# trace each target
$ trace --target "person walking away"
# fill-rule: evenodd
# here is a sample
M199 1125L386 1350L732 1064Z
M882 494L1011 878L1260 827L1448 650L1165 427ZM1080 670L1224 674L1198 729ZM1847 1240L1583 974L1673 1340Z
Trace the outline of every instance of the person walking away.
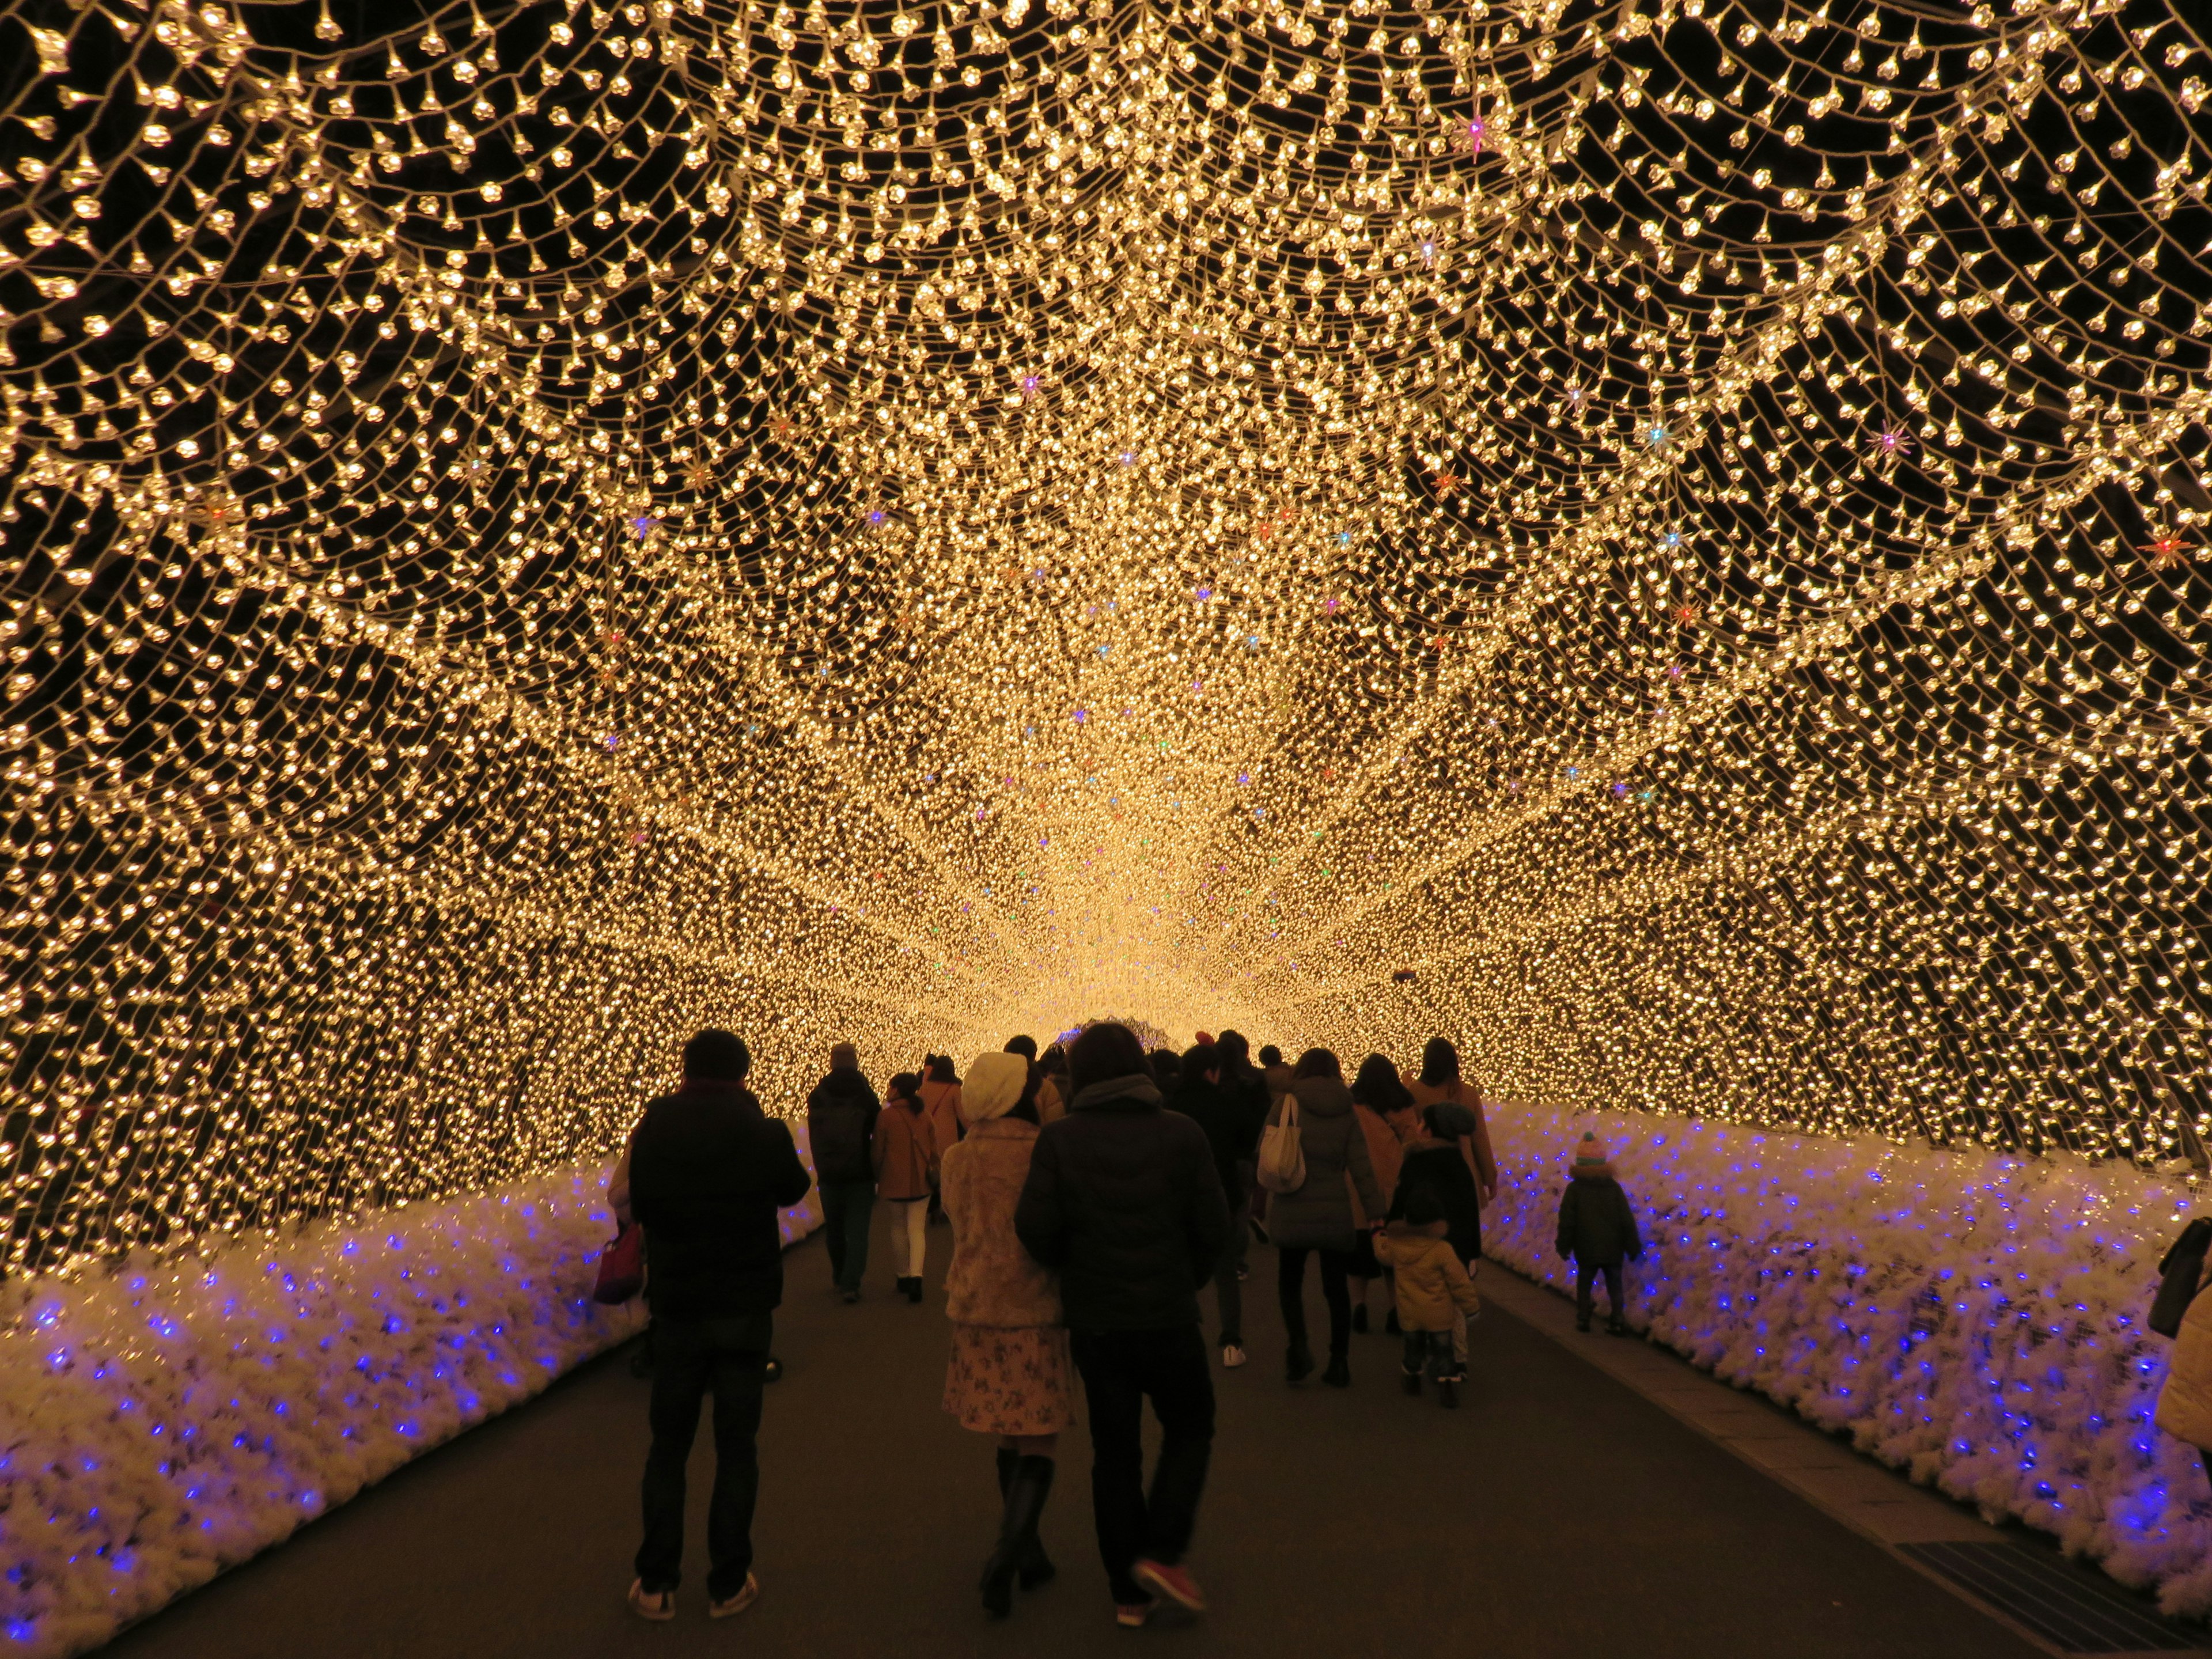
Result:
M997 1543L983 1570L980 1591L987 1612L1000 1619L1010 1613L1015 1583L1028 1590L1050 1580L1055 1571L1038 1537L1038 1524L1054 1481L1056 1437L1073 1424L1072 1364L1055 1276L1029 1255L1014 1232L1014 1217L1039 1134L1035 1097L1042 1073L1018 1053L979 1055L969 1067L963 1097L969 1133L942 1158L941 1196L954 1236L946 1284L946 1311L955 1328L944 1396L945 1407L965 1429L994 1437L1003 1514Z
M1064 1098L1055 1083L1054 1074L1042 1067L1037 1044L1033 1037L1023 1034L1009 1040L1004 1051L1019 1055L1039 1068L1036 1103L1041 1124L1054 1121L1065 1114ZM1056 1048L1048 1054L1057 1057Z
M1206 1133L1231 1215L1229 1236L1213 1276L1220 1323L1218 1340L1224 1368L1237 1368L1247 1362L1241 1332L1241 1285L1237 1271L1245 1233L1241 1218L1245 1188L1239 1153L1248 1139L1256 1139L1256 1128L1249 1127L1249 1102L1241 1089L1233 1090L1226 1081L1219 1049L1198 1044L1183 1055L1180 1070L1182 1086L1168 1101L1171 1109L1194 1120Z
M1350 1304L1347 1284L1355 1237L1355 1196L1362 1212L1380 1224L1386 1207L1336 1055L1325 1048L1310 1048L1298 1060L1290 1096L1271 1113L1270 1126L1281 1121L1285 1103L1296 1100L1306 1177L1297 1191L1273 1194L1268 1229L1278 1251L1278 1292L1288 1340L1285 1375L1292 1384L1303 1382L1314 1370L1303 1300L1304 1271L1309 1256L1318 1255L1321 1285L1329 1316L1329 1361L1322 1380L1332 1388L1349 1386Z
M672 1619L680 1577L688 1459L705 1395L714 1395L714 1480L708 1509L709 1614L719 1619L744 1612L759 1595L750 1536L759 1480L757 1443L775 1309L781 1304L783 1275L779 1211L801 1201L812 1184L785 1125L768 1117L744 1084L751 1064L746 1044L731 1032L708 1030L685 1045L682 1088L650 1103L633 1138L629 1166L629 1205L646 1233L649 1298L655 1329L655 1362L649 1414L652 1437L641 1486L644 1534L628 1601L641 1616L657 1621Z
M1073 1046L1069 1115L1042 1128L1016 1214L1016 1234L1035 1260L1058 1272L1073 1358L1085 1386L1093 1449L1092 1502L1098 1540L1120 1626L1142 1626L1161 1596L1192 1614L1204 1611L1204 1595L1183 1564L1202 1495L1214 1431L1215 1403L1196 1291L1213 1273L1227 1241L1228 1210L1205 1132L1192 1119L1164 1111L1137 1037L1125 1027L1109 1022L1088 1028ZM1148 1497L1144 1479L1141 1416L1147 1398L1160 1425L1162 1443Z
M1471 1115L1473 1127L1463 1150L1484 1202L1495 1200L1498 1176L1480 1091L1463 1079L1458 1053L1449 1040L1438 1036L1431 1038L1425 1047L1420 1073L1403 1078L1416 1106L1424 1109L1436 1104L1451 1104Z
M1233 1238L1229 1249L1236 1277L1240 1283L1249 1278L1248 1258L1254 1206L1265 1194L1256 1180L1258 1146L1273 1102L1264 1076L1251 1063L1248 1040L1234 1030L1224 1030L1215 1042L1222 1068L1219 1086L1238 1103L1239 1134L1234 1149L1237 1185L1231 1191Z
M1447 1102L1395 1115L1391 1121L1400 1133L1404 1146L1389 1219L1401 1218L1407 1197L1424 1188L1433 1194L1447 1219L1449 1241L1473 1279L1480 1256L1480 1204L1472 1164L1465 1146L1474 1127L1469 1113L1457 1103ZM1455 1319L1452 1333L1458 1380L1463 1381L1468 1354L1466 1319Z
M952 1060L948 1055L931 1054L925 1059L921 1092L939 1157L958 1141L964 1131L960 1112L960 1090ZM943 1219L940 1195L933 1189L928 1206L928 1219L933 1222Z
M1571 1258L1577 1265L1577 1330L1589 1332L1594 1310L1593 1280L1601 1272L1606 1283L1609 1304L1608 1334L1626 1334L1623 1282L1624 1260L1642 1258L1642 1242L1630 1201L1613 1175L1604 1149L1593 1133L1586 1131L1577 1146L1559 1212L1556 1247L1562 1260Z
M1267 1094L1268 1110L1272 1115L1290 1090L1293 1069L1283 1061L1281 1052L1275 1045L1267 1044L1260 1051L1260 1073ZM1272 1243L1267 1222L1273 1194L1255 1182L1252 1193L1250 1230L1261 1243Z
M1164 1099L1171 1101L1181 1087L1182 1081L1181 1056L1173 1050L1164 1048L1151 1052L1146 1059L1157 1086L1161 1090Z
M1378 1189L1386 1195L1395 1194L1403 1140L1390 1120L1395 1114L1412 1112L1413 1104L1395 1065L1381 1054L1370 1054L1363 1061L1350 1091L1358 1124L1365 1140ZM1380 1220L1355 1205L1355 1244L1348 1285L1352 1305L1352 1328L1355 1334L1368 1331L1368 1291L1374 1278L1389 1276L1388 1266L1378 1261L1372 1242L1371 1225ZM1401 1328L1395 1299L1386 1316L1385 1332L1396 1334Z
M877 1120L872 1155L878 1197L890 1207L893 1255L896 1270L896 1291L918 1304L922 1299L928 1211L939 1176L940 1154L933 1126L921 1097L922 1081L915 1073L900 1073L886 1085L886 1102Z
M1057 1041L1046 1048L1038 1061L1044 1076L1039 1092L1040 1123L1048 1124L1065 1115L1073 1091L1069 1077L1066 1053L1063 1046Z
M1402 1216L1390 1223L1374 1247L1378 1259L1393 1268L1397 1316L1405 1344L1401 1371L1406 1393L1419 1396L1425 1370L1437 1377L1441 1405L1449 1409L1457 1407L1456 1386L1464 1378L1453 1352L1453 1332L1480 1310L1480 1296L1449 1238L1447 1218L1433 1188L1422 1185L1410 1194Z
M876 1196L873 1142L881 1102L859 1067L856 1048L849 1042L838 1042L831 1049L830 1071L808 1097L807 1121L824 1223L823 1230L836 1287L848 1304L859 1302L867 1261L872 1214Z

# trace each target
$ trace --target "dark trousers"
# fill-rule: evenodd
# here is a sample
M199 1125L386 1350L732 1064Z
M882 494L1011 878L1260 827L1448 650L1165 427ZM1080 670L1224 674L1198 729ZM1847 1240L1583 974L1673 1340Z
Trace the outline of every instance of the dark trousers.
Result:
M1231 1239L1214 1274L1220 1325L1218 1341L1221 1346L1242 1346L1241 1326L1242 1296L1239 1273L1244 1263L1248 1238L1249 1200L1240 1202L1232 1213Z
M1591 1316L1595 1304L1592 1290L1594 1277L1602 1273L1609 1297L1610 1316L1617 1320L1625 1316L1623 1293L1623 1267L1620 1261L1601 1262L1578 1260L1577 1265L1577 1306L1578 1316L1586 1320Z
M1402 1370L1410 1376L1425 1373L1434 1379L1457 1376L1460 1368L1454 1354L1452 1334L1447 1331L1433 1332L1407 1329L1402 1332L1403 1347Z
M857 1291L860 1286L867 1263L872 1213L876 1194L873 1180L823 1180L818 1187L823 1212L825 1237L835 1283L840 1291Z
M1330 1322L1329 1352L1334 1356L1346 1353L1349 1346L1351 1306L1346 1280L1352 1261L1351 1253L1326 1249L1310 1250L1303 1247L1279 1248L1279 1297L1282 1316L1291 1347L1303 1350L1308 1346L1303 1289L1305 1264L1310 1254L1318 1256L1318 1274Z
M1072 1353L1085 1385L1093 1448L1092 1500L1101 1553L1115 1602L1129 1606L1147 1599L1130 1574L1139 1559L1178 1565L1189 1544L1210 1460L1216 1410L1206 1346L1199 1325L1152 1329L1071 1332ZM1149 1497L1144 1484L1141 1414L1147 1395L1162 1428L1162 1443Z
M651 1443L642 1484L644 1539L635 1559L636 1573L648 1594L675 1589L681 1577L687 1462L706 1394L713 1393L715 1474L708 1515L709 1594L719 1601L743 1588L753 1556L750 1531L759 1486L757 1444L773 1316L764 1314L686 1320L656 1319L654 1325L654 1367L650 1409Z

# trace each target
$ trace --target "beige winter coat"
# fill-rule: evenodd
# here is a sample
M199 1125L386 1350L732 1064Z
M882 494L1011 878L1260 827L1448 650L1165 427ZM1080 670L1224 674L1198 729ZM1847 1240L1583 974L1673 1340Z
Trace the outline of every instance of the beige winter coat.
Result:
M953 1251L946 1282L946 1312L955 1323L999 1328L1053 1326L1060 1323L1061 1308L1055 1276L1029 1256L1014 1233L1013 1215L1027 1177L1040 1128L1020 1118L997 1118L973 1125L966 1139L942 1154L941 1197L953 1231Z
M2204 1294L2203 1285L2212 1275L2212 1256L2208 1256L2199 1290L2185 1312L2172 1353L2168 1373L2154 1413L2156 1425L2165 1432L2201 1449L2212 1448L2212 1295Z

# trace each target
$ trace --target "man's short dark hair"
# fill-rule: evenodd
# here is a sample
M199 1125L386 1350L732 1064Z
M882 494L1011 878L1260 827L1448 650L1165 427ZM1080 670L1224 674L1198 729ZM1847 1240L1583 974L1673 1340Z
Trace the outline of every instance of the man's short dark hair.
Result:
M1088 1027L1075 1042L1069 1055L1071 1083L1077 1092L1094 1084L1132 1075L1152 1078L1140 1040L1125 1026L1112 1023L1103 1023Z
M1036 1061L1038 1057L1037 1045L1034 1038L1026 1035L1018 1035L1008 1040L1004 1048L1004 1052L1018 1054L1031 1061Z
M1283 1057L1280 1050L1276 1045L1268 1044L1263 1046L1260 1051L1260 1061L1264 1066L1270 1066L1282 1063Z
M1224 1068L1232 1070L1245 1065L1249 1056L1249 1042L1242 1034L1231 1029L1224 1029L1216 1039L1214 1045L1218 1051Z
M711 1029L700 1031L687 1043L684 1051L684 1067L685 1078L703 1082L741 1083L749 1073L751 1057L748 1048L741 1037L725 1030Z

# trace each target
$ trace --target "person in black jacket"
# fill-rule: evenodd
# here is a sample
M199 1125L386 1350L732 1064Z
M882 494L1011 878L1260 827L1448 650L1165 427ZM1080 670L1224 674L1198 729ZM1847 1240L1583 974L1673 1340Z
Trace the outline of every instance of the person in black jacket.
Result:
M694 1036L684 1051L684 1081L679 1091L652 1101L633 1137L629 1158L629 1204L647 1235L647 1292L655 1326L655 1367L650 1407L652 1440L642 1484L644 1532L629 1601L646 1619L672 1619L682 1555L686 1464L705 1395L713 1392L716 1472L709 1512L709 1614L719 1618L743 1612L758 1595L750 1533L758 1486L757 1443L775 1308L780 1304L783 1276L779 1210L799 1202L812 1184L784 1124L769 1118L744 1084L751 1060L745 1044L732 1033L709 1030Z
M1274 1097L1266 1075L1252 1063L1249 1040L1235 1030L1224 1030L1214 1041L1222 1064L1221 1087L1244 1103L1240 1120L1249 1130L1249 1137L1239 1144L1236 1152L1239 1182L1232 1200L1234 1234L1230 1246L1236 1277L1240 1282L1249 1278L1247 1259L1256 1205L1264 1194L1256 1182L1258 1148Z
M872 1146L881 1102L859 1067L856 1049L851 1043L839 1042L831 1048L830 1072L809 1095L807 1123L823 1215L823 1229L835 1283L847 1304L859 1302L867 1261L871 1219L876 1193Z
M1601 1272L1606 1282L1609 1302L1608 1334L1627 1334L1623 1291L1623 1260L1640 1258L1644 1249L1632 1208L1594 1133L1585 1132L1577 1147L1571 1174L1559 1211L1556 1246L1560 1257L1577 1262L1577 1329L1589 1331L1594 1310L1593 1278Z
M1230 1235L1213 1275L1221 1327L1218 1339L1224 1367L1235 1368L1247 1362L1241 1334L1241 1290L1239 1273L1245 1231L1242 1218L1248 1189L1243 1168L1247 1149L1255 1149L1267 1115L1262 1081L1259 1098L1229 1077L1222 1054L1214 1045L1200 1044L1182 1056L1181 1088L1170 1098L1170 1108L1194 1119L1206 1132L1231 1217Z
M1210 1457L1215 1406L1196 1293L1219 1262L1229 1230L1229 1212L1206 1132L1190 1118L1165 1112L1138 1039L1124 1026L1104 1023L1085 1030L1069 1056L1073 1095L1067 1116L1042 1127L1014 1218L1019 1242L1040 1264L1057 1271L1073 1358L1085 1385L1094 1453L1092 1490L1095 1522L1120 1625L1142 1625L1161 1595L1194 1613L1204 1610L1203 1594L1181 1564L1193 1531ZM1140 1416L1147 1396L1162 1428L1162 1444L1148 1501L1144 1479Z

